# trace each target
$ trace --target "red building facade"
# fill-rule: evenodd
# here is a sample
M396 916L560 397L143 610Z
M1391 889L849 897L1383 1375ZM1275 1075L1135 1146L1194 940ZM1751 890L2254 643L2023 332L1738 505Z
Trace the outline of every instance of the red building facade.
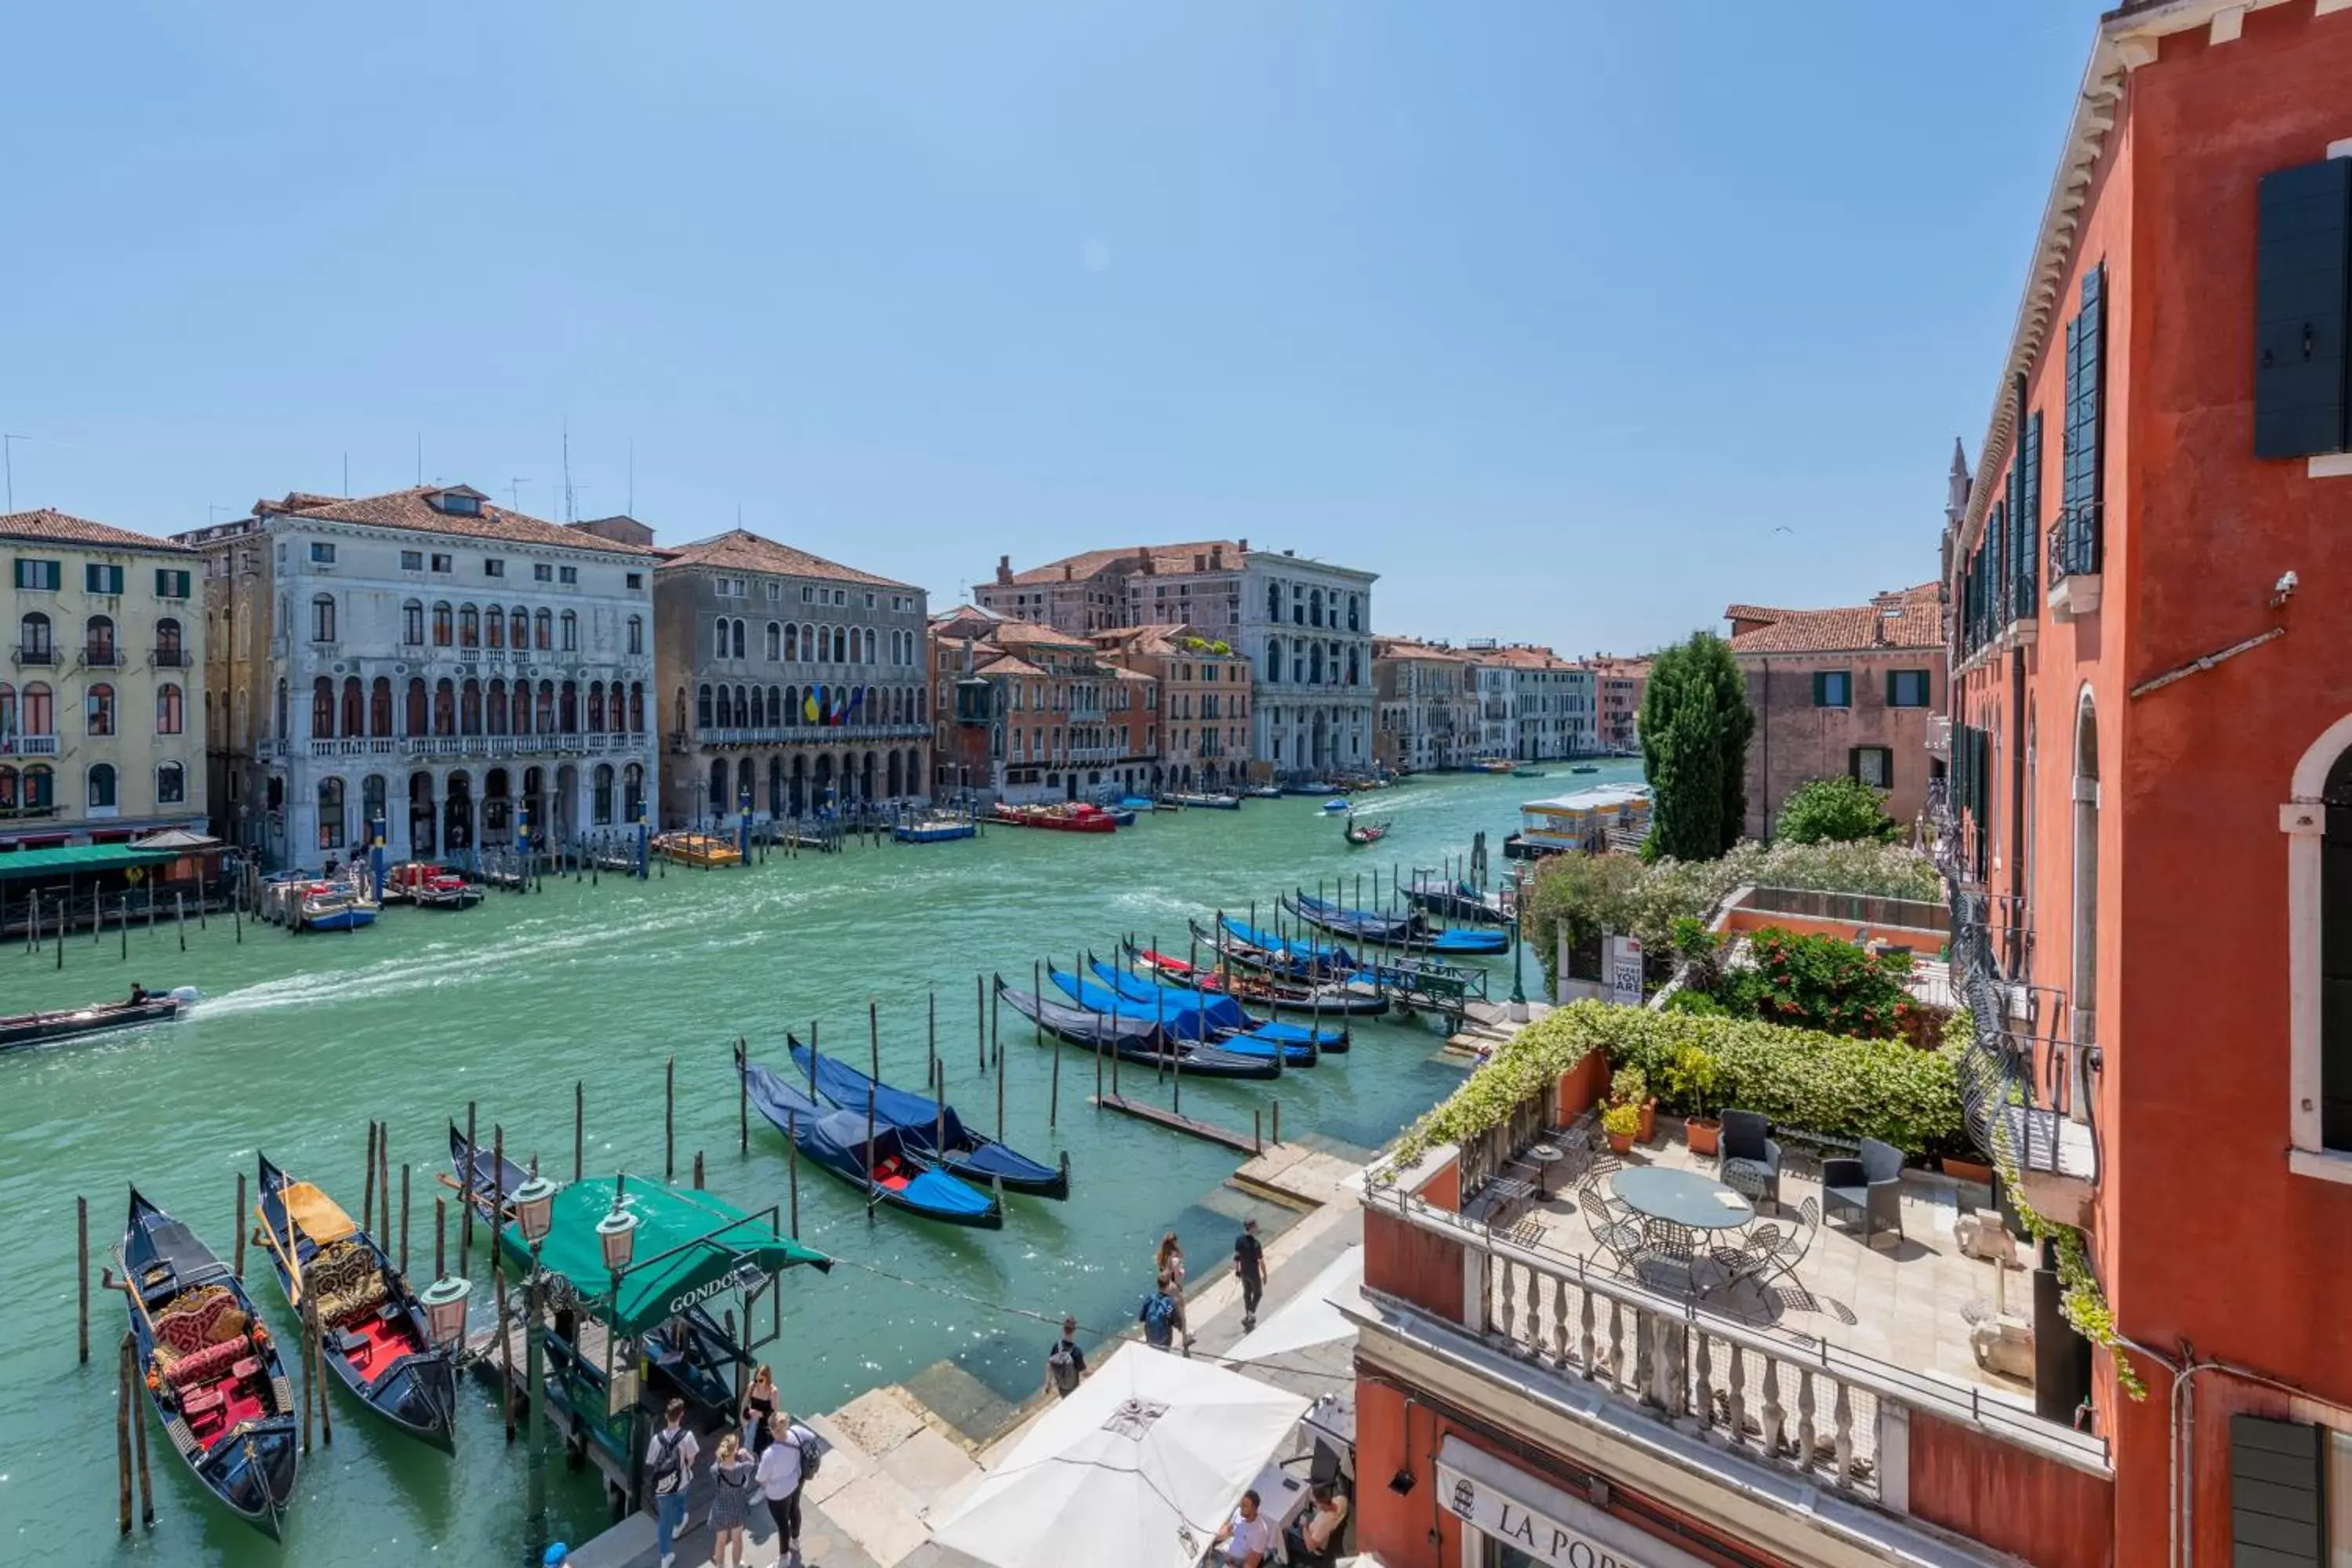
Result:
M2080 1234L2146 1398L2128 1396L2108 1352L2094 1359L2089 1405L2114 1454L2116 1563L2330 1563L2352 1539L2352 661L2343 637L2352 596L2352 459L2345 342L2352 226L2352 9L2336 0L2130 5L2104 20L2050 199L1974 480L1956 487L1945 556L1953 634L1950 868L1995 989L1979 991L1979 1117L2005 1123L2029 1202Z

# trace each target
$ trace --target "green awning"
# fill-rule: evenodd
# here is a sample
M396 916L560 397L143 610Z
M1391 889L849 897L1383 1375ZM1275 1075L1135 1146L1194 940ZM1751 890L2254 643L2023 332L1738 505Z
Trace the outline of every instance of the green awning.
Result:
M829 1272L833 1259L778 1235L772 1214L756 1217L714 1196L640 1175L625 1180L622 1206L638 1219L631 1268L619 1278L617 1294L594 1226L613 1209L615 1181L606 1177L567 1184L552 1200L550 1227L541 1250L541 1266L568 1281L592 1316L624 1335L638 1335L696 1305L733 1289L755 1286L791 1267L806 1264ZM500 1234L500 1247L510 1264L527 1266L530 1253L518 1226L509 1224Z
M144 867L179 859L179 851L139 849L120 843L26 849L0 853L0 881L41 877L79 875L132 867Z

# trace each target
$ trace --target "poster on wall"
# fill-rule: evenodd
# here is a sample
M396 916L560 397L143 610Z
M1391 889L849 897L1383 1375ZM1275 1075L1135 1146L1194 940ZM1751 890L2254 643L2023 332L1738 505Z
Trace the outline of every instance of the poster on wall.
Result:
M1639 1006L1643 1000L1643 961L1642 942L1634 936L1612 936L1608 939L1607 974L1611 1001L1619 1005Z

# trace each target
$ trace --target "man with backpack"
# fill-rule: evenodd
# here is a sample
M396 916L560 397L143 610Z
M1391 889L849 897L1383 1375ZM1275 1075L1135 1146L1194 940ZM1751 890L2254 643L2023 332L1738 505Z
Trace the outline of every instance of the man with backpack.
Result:
M1143 1326L1145 1342L1153 1348L1167 1351L1172 1348L1174 1333L1179 1322L1180 1307L1171 1293L1169 1278L1163 1274L1157 1282L1154 1292L1145 1300L1138 1318Z
M656 1541L661 1568L675 1568L675 1536L686 1528L688 1492L694 1463L698 1456L698 1443L693 1433L684 1426L685 1405L682 1399L671 1398L665 1406L663 1426L654 1435L646 1454L646 1479L656 1506Z
M802 1494L807 1482L815 1479L829 1446L819 1435L779 1408L769 1418L772 1440L761 1457L755 1475L781 1537L778 1561L782 1568L800 1568L801 1560L798 1543L802 1527Z
M1062 1322L1061 1336L1050 1351L1047 1360L1047 1385L1061 1398L1066 1398L1076 1390L1087 1371L1085 1356L1074 1338L1077 1325L1074 1317L1066 1316Z

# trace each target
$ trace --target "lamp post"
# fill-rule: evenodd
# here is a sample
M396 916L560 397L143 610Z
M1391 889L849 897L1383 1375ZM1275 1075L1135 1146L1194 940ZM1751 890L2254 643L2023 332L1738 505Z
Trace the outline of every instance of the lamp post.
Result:
M434 1343L454 1356L461 1350L467 1321L468 1299L473 1289L470 1280L459 1276L447 1276L435 1281L418 1295L420 1302L426 1310L428 1335Z
M1523 945L1519 916L1515 909L1511 921L1513 962L1513 988L1507 1014L1513 1022L1525 1022L1530 1014L1524 988L1523 965Z
M551 1224L552 1200L558 1189L553 1182L534 1175L509 1195L516 1221L530 1251L531 1267L526 1281L526 1383L529 1403L529 1436L534 1451L540 1443L544 1395L541 1374L543 1327L541 1308L541 1248Z
M638 1216L624 1209L625 1174L615 1179L613 1208L594 1226L610 1279L609 1307L605 1327L605 1373L607 1392L607 1416L616 1414L621 1405L613 1363L613 1344L618 1336L619 1289L622 1275L627 1271L634 1256L635 1233L639 1224ZM632 1452L635 1446L634 1427L629 1436ZM635 1405L634 1390L627 1404Z

